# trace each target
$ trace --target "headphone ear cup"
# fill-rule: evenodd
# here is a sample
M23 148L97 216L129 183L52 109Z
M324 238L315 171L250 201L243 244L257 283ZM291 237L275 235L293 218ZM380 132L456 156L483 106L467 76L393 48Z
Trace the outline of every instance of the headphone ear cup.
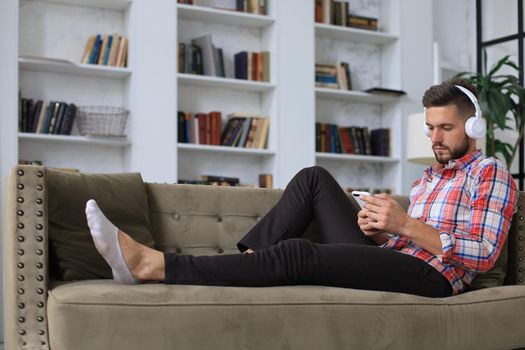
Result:
M465 131L468 137L472 138L473 139L479 139L485 136L486 130L486 123L484 119L473 116L469 118L465 124Z
M428 137L430 137L430 132L427 124L426 123L425 121L423 125L423 130L424 134Z

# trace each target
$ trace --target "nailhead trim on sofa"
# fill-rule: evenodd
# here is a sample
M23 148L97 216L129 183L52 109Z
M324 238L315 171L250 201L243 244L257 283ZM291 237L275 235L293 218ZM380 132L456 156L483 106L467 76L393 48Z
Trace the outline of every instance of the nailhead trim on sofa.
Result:
M16 241L14 239L16 255L16 278L14 282L6 284L15 290L17 312L13 313L16 319L7 322L16 322L18 337L17 341L19 349L49 349L48 328L46 313L46 306L48 278L48 233L47 212L44 204L47 198L44 173L45 167L19 166L16 171Z

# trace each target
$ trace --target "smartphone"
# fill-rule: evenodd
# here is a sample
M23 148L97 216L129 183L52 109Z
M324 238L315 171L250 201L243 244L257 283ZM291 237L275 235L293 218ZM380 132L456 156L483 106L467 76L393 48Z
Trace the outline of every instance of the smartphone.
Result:
M352 191L352 194L354 198L362 209L364 208L364 204L366 204L367 203L360 198L361 195L365 195L369 196L372 195L368 192L364 191Z

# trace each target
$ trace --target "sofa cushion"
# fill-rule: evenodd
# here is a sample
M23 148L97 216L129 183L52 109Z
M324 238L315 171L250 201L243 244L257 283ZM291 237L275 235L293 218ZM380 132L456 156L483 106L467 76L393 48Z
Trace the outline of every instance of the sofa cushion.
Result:
M486 288L495 287L503 285L506 276L508 255L508 238L504 244L501 251L500 255L496 261L494 265L488 272L482 273L477 274L471 284L470 289L475 290Z
M446 298L427 298L405 294L314 286L293 286L258 288L222 287L152 284L132 285L119 285L111 281L92 280L66 283L50 289L47 305L51 348L55 350L68 349L239 349L256 348L279 349L423 349L512 348L525 342L525 334L520 320L525 311L525 286L508 286L481 290ZM493 315L505 315L506 322L501 322L502 318Z
M105 174L86 174L69 172L47 169L48 212L51 272L54 277L64 280L69 280L103 278L112 278L111 269L96 249L88 228L85 215L85 205L88 199L94 198L107 217L118 227L138 241L151 247L155 245L151 233L148 204L142 179L139 173Z

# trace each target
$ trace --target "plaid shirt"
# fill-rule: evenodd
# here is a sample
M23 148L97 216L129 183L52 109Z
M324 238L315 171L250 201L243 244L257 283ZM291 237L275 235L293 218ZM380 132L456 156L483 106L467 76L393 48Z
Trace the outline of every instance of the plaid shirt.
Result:
M452 285L454 295L462 292L472 281L478 272L485 272L493 266L499 255L506 238L517 203L517 190L515 182L509 173L497 159L485 157L479 149L456 160L452 160L445 166L438 163L425 170L423 177L414 183L409 197L410 203L408 210L409 215L438 229L442 246L442 255L437 256L423 249L404 237L395 235L383 246L420 258L428 263L444 275Z

